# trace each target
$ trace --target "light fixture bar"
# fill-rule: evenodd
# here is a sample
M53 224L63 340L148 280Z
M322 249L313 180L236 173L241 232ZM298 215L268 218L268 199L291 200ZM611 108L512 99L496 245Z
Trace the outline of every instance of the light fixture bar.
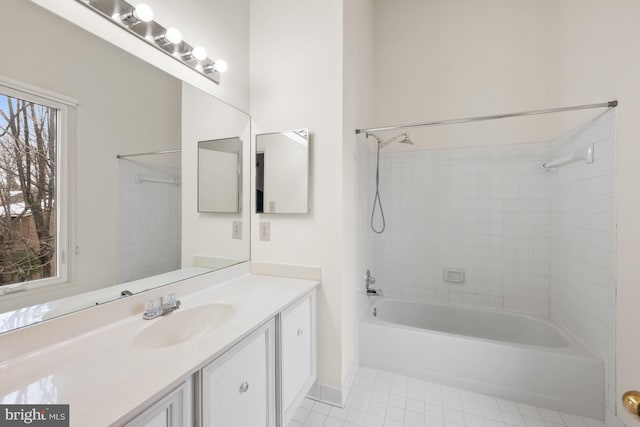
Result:
M135 25L131 25L130 19L136 7L123 0L75 0L144 41L148 44L170 56L175 60L185 65L215 83L220 85L220 68L215 66L216 62L206 57L206 53L202 47L190 45L176 36L180 32L173 28L167 29L153 20L148 21L136 20ZM174 44L170 39L180 40ZM121 15L127 19L120 19ZM203 57L202 52L205 52Z

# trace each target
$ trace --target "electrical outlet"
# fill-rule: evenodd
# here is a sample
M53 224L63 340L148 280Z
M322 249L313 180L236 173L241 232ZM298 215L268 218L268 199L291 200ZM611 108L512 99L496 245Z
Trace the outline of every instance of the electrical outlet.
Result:
M261 222L259 226L260 240L263 241L270 241L270 222Z
M242 238L242 222L240 221L233 221L232 226L232 238L234 239L241 240Z

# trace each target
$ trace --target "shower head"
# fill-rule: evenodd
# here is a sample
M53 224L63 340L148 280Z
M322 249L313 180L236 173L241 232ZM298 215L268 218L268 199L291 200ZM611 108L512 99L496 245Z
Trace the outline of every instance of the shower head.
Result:
M383 140L378 136L376 134L367 132L366 137L373 136L377 141L380 148L382 148L395 142L404 144L415 145L411 140L409 136L408 132L396 135L386 140Z
M415 145L413 141L409 138L409 134L404 132L403 137L400 141L397 141L400 143L412 145Z

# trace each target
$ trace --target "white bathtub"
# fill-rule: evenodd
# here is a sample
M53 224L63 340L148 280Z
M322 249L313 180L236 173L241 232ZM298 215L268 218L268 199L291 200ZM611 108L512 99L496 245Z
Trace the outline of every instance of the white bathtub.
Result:
M459 306L434 304L396 298L380 298L375 301L360 325L360 364L364 366L386 370L566 412L600 419L604 419L604 363L588 353L575 340L549 321L527 315Z

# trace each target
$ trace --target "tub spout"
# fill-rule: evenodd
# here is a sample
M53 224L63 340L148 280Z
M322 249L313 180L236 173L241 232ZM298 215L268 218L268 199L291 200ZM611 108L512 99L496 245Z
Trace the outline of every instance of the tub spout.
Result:
M366 290L367 296L383 296L383 293L381 288L377 289L371 288L369 288Z

